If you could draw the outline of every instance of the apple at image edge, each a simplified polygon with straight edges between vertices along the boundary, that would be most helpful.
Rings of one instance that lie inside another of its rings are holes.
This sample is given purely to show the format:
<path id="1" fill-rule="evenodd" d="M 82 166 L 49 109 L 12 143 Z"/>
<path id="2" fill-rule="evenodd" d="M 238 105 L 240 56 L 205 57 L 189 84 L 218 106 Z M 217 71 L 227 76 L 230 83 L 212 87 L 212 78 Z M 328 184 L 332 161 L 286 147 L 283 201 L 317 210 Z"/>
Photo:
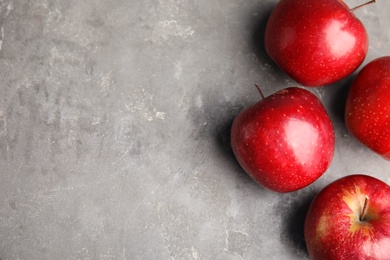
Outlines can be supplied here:
<path id="1" fill-rule="evenodd" d="M 304 231 L 305 240 L 310 257 L 313 260 L 325 259 L 384 260 L 390 259 L 390 186 L 384 182 L 371 176 L 358 174 L 344 177 L 333 182 L 320 191 L 313 200 L 310 206 L 305 220 Z"/>
<path id="2" fill-rule="evenodd" d="M 266 26 L 264 43 L 266 51 L 272 60 L 293 79 L 304 86 L 311 87 L 325 86 L 338 81 L 346 77 L 356 70 L 362 63 L 367 55 L 369 42 L 365 27 L 344 2 L 340 0 L 280 0 L 271 13 Z"/>
<path id="3" fill-rule="evenodd" d="M 385 159 L 390 160 L 390 71 L 390 56 L 385 56 L 376 59 L 370 62 L 361 69 L 352 83 L 348 93 L 345 109 L 345 120 L 346 126 L 349 131 L 355 138 Z"/>

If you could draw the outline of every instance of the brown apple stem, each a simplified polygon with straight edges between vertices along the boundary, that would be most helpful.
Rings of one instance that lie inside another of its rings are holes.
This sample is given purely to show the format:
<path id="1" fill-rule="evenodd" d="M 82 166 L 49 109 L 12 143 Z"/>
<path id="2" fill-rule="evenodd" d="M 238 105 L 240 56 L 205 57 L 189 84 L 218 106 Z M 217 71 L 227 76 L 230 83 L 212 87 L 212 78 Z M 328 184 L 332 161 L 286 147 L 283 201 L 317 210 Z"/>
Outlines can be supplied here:
<path id="1" fill-rule="evenodd" d="M 355 10 L 359 9 L 364 6 L 374 3 L 376 3 L 376 0 L 372 0 L 370 1 L 369 1 L 365 3 L 362 4 L 350 9 L 350 12 L 354 12 Z"/>
<path id="2" fill-rule="evenodd" d="M 365 217 L 367 213 L 368 203 L 369 198 L 366 195 L 364 203 L 359 219 L 361 221 L 365 221 Z"/>
<path id="3" fill-rule="evenodd" d="M 260 95 L 262 99 L 263 101 L 265 97 L 260 87 L 258 86 L 260 85 L 255 84 L 255 86 L 260 94 Z"/>

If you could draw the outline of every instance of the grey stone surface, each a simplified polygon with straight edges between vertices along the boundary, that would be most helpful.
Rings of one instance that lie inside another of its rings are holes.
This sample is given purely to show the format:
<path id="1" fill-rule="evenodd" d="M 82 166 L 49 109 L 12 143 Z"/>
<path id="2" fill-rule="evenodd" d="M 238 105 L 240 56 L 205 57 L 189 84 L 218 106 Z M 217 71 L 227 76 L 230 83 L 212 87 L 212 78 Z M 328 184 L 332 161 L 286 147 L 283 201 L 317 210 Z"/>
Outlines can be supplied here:
<path id="1" fill-rule="evenodd" d="M 258 187 L 238 166 L 229 147 L 229 127 L 236 113 L 260 99 L 253 84 L 259 83 L 267 95 L 285 87 L 297 85 L 272 64 L 263 51 L 261 39 L 267 17 L 276 0 L 239 1 L 229 0 L 97 0 L 0 0 L 0 259 L 232 259 L 308 259 L 303 238 L 302 226 L 307 207 L 314 195 L 329 182 L 347 174 L 366 173 L 390 183 L 389 163 L 362 146 L 348 134 L 342 121 L 343 103 L 351 77 L 326 88 L 311 89 L 325 104 L 335 125 L 337 148 L 331 168 L 316 183 L 302 190 L 287 194 L 277 194 Z M 370 49 L 365 63 L 377 57 L 390 54 L 390 1 L 380 1 L 355 13 L 367 27 L 370 39 Z M 350 0 L 346 3 L 353 5 L 363 2 Z"/>

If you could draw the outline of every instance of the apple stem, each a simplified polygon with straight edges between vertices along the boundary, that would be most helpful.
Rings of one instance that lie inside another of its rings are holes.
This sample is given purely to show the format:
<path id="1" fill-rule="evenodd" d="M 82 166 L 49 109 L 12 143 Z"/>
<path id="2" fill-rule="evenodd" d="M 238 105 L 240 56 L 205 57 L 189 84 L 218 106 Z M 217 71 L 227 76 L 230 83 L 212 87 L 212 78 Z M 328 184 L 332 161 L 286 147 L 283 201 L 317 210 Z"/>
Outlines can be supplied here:
<path id="1" fill-rule="evenodd" d="M 265 97 L 261 89 L 258 84 L 255 84 L 255 86 L 260 94 L 260 95 L 262 99 L 263 101 Z"/>
<path id="2" fill-rule="evenodd" d="M 365 3 L 362 4 L 350 9 L 350 12 L 354 12 L 355 10 L 359 9 L 364 6 L 374 3 L 376 3 L 376 0 L 372 0 L 370 1 L 369 1 Z"/>
<path id="3" fill-rule="evenodd" d="M 367 212 L 368 205 L 368 201 L 369 199 L 366 195 L 364 203 L 361 213 L 361 214 L 359 218 L 360 221 L 365 221 L 365 217 Z"/>

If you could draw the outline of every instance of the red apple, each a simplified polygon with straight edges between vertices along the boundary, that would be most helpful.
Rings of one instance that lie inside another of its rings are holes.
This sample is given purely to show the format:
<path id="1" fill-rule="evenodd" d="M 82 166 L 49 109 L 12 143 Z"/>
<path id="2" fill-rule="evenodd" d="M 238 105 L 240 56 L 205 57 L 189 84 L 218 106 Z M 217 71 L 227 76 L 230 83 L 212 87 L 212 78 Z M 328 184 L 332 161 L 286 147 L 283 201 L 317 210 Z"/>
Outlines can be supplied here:
<path id="1" fill-rule="evenodd" d="M 383 182 L 375 178 L 365 175 L 351 175 L 337 180 L 325 187 L 314 199 L 311 204 L 306 217 L 304 229 L 305 238 L 309 254 L 312 260 L 328 259 L 339 260 L 337 259 L 370 260 L 386 260 L 390 259 L 390 186 Z"/>
<path id="2" fill-rule="evenodd" d="M 293 79 L 304 86 L 323 86 L 337 81 L 349 75 L 358 68 L 365 58 L 368 50 L 368 39 L 366 31 L 362 23 L 355 16 L 349 7 L 341 0 L 280 0 L 273 10 L 266 25 L 265 38 L 265 47 L 268 54 L 275 63 Z"/>
<path id="3" fill-rule="evenodd" d="M 236 158 L 244 170 L 259 184 L 271 190 L 278 192 L 291 192 L 307 186 L 319 178 L 327 169 L 332 161 L 335 145 L 333 125 L 325 109 L 319 99 L 309 91 L 301 88 L 293 87 L 281 90 L 272 95 L 265 98 L 238 114 L 233 123 L 231 130 L 231 145 Z"/>
<path id="4" fill-rule="evenodd" d="M 345 120 L 348 130 L 362 143 L 390 161 L 390 56 L 379 58 L 370 62 L 359 72 L 352 84 L 348 94 L 345 112 Z"/>

